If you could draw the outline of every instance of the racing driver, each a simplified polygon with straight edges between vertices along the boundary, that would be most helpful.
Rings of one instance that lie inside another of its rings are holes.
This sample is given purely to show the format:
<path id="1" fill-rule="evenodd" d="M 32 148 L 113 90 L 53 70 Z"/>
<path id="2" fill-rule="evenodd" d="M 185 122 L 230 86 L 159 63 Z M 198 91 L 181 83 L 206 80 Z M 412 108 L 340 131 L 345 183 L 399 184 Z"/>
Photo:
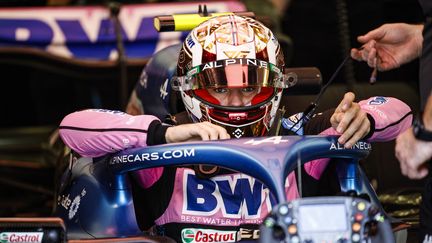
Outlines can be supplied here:
<path id="1" fill-rule="evenodd" d="M 300 135 L 314 134 L 339 135 L 338 142 L 348 148 L 354 145 L 358 140 L 379 141 L 391 140 L 410 126 L 412 117 L 410 108 L 398 99 L 387 97 L 373 97 L 356 103 L 354 93 L 348 92 L 336 108 L 315 115 L 304 125 L 301 113 L 285 118 L 278 116 L 283 89 L 293 85 L 284 73 L 284 59 L 279 43 L 271 31 L 256 20 L 232 15 L 225 15 L 210 19 L 193 29 L 184 42 L 178 56 L 176 76 L 172 80 L 172 88 L 180 93 L 186 112 L 176 115 L 177 125 L 166 125 L 153 115 L 145 115 L 142 109 L 139 115 L 131 115 L 123 112 L 103 110 L 87 110 L 71 113 L 64 118 L 60 126 L 60 134 L 64 142 L 79 155 L 87 157 L 99 157 L 128 148 L 197 140 L 211 140 L 257 136 L 270 136 L 275 126 L 281 126 L 282 134 L 289 134 L 290 130 Z M 190 235 L 200 235 L 210 242 L 230 242 L 258 238 L 258 226 L 271 209 L 268 189 L 258 181 L 247 175 L 221 168 L 209 166 L 187 166 L 146 169 L 135 172 L 133 183 L 134 203 L 138 221 L 142 230 L 150 230 L 156 234 L 169 236 L 179 242 L 191 242 Z M 317 183 L 327 164 L 329 159 L 320 159 L 308 163 L 302 168 L 311 179 Z M 286 189 L 289 200 L 299 196 L 295 174 L 291 173 L 287 178 Z M 138 99 L 131 99 L 129 107 L 134 107 L 137 111 L 142 105 Z"/>

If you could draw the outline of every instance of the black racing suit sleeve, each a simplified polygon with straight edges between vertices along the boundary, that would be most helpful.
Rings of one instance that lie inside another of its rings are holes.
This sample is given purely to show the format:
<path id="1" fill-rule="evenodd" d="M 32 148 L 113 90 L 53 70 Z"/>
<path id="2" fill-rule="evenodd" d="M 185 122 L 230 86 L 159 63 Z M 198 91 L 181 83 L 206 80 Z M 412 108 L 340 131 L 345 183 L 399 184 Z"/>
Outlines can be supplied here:
<path id="1" fill-rule="evenodd" d="M 169 126 L 163 125 L 160 121 L 156 120 L 155 120 L 151 122 L 148 128 L 147 135 L 147 145 L 151 146 L 152 145 L 166 144 L 166 140 L 165 137 L 166 131 Z"/>
<path id="2" fill-rule="evenodd" d="M 315 114 L 310 120 L 304 127 L 304 135 L 316 135 L 331 127 L 330 119 L 335 110 L 336 109 L 330 109 L 321 113 Z"/>
<path id="3" fill-rule="evenodd" d="M 332 126 L 330 120 L 331 117 L 335 110 L 336 109 L 329 109 L 312 117 L 312 119 L 305 125 L 304 130 L 304 135 L 314 135 L 319 134 Z M 369 114 L 367 114 L 367 117 L 370 123 L 370 129 L 369 133 L 362 139 L 367 139 L 371 137 L 375 131 L 375 121 L 373 117 Z"/>

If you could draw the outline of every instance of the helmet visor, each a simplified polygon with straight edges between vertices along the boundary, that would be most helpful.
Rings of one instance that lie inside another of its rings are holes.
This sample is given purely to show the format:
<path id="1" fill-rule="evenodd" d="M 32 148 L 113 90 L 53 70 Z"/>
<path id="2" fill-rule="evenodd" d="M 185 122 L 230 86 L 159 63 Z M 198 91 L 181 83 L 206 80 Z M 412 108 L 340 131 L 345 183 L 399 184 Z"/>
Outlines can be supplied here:
<path id="1" fill-rule="evenodd" d="M 260 87 L 286 88 L 290 86 L 288 84 L 284 79 L 282 72 L 279 68 L 272 64 L 261 60 L 244 58 L 242 59 L 227 59 L 211 62 L 196 66 L 189 70 L 186 76 L 179 77 L 175 77 L 172 83 L 173 89 L 186 91 L 189 90 L 206 89 L 229 88 Z"/>

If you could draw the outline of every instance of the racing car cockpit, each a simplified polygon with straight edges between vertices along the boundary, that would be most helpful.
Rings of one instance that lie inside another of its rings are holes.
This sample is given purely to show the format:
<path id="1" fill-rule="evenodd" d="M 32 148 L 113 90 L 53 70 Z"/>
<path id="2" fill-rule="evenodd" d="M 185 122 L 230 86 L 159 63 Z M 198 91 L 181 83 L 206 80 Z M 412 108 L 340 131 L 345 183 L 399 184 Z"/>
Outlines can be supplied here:
<path id="1" fill-rule="evenodd" d="M 242 234 L 234 233 L 227 235 L 213 235 L 211 239 L 193 231 L 184 232 L 182 242 L 221 242 L 232 241 L 292 242 L 394 242 L 393 234 L 388 220 L 376 196 L 365 175 L 359 167 L 358 161 L 369 154 L 371 146 L 368 142 L 360 141 L 350 148 L 345 148 L 339 144 L 336 136 L 278 136 L 181 143 L 133 148 L 96 158 L 84 158 L 71 152 L 67 158 L 67 165 L 60 182 L 55 211 L 55 215 L 61 218 L 64 224 L 50 221 L 50 225 L 57 225 L 60 231 L 51 231 L 43 236 L 39 234 L 41 242 L 67 241 L 72 242 L 173 242 L 171 238 L 151 235 L 140 226 L 137 203 L 134 196 L 130 173 L 135 171 L 158 167 L 206 165 L 216 166 L 250 175 L 264 184 L 269 192 L 269 214 L 261 223 L 260 231 L 255 231 L 250 238 L 243 238 Z M 181 45 L 173 45 L 156 53 L 145 68 L 138 83 L 142 88 L 138 98 L 143 101 L 144 111 L 148 114 L 152 114 L 165 121 L 182 108 L 169 83 L 175 71 L 176 61 L 171 57 L 178 56 Z M 301 192 L 301 167 L 307 162 L 323 158 L 330 158 L 335 169 L 339 196 L 313 197 L 303 198 L 301 194 L 299 198 L 288 202 L 285 187 L 287 175 L 297 170 Z M 297 84 L 287 92 L 311 92 L 321 85 L 321 76 L 317 68 L 293 68 L 284 70 L 289 84 Z M 17 231 L 26 232 L 30 227 L 39 232 L 43 231 L 44 221 L 37 224 L 25 224 Z M 153 198 L 144 198 L 151 204 L 156 203 Z M 6 233 L 1 236 L 9 240 L 11 236 Z M 25 236 L 16 233 L 13 239 Z M 316 107 L 312 107 L 307 113 L 313 113 Z M 198 16 L 206 19 L 212 16 Z M 65 233 L 67 237 L 57 237 Z"/>
<path id="2" fill-rule="evenodd" d="M 56 215 L 64 220 L 69 239 L 115 239 L 142 236 L 152 240 L 153 235 L 146 235 L 141 226 L 137 214 L 139 205 L 135 202 L 129 173 L 140 170 L 159 167 L 194 165 L 202 164 L 220 167 L 250 175 L 263 183 L 271 193 L 269 199 L 273 208 L 260 227 L 260 233 L 245 239 L 266 242 L 394 242 L 392 230 L 373 189 L 358 165 L 358 160 L 367 156 L 371 148 L 370 143 L 359 141 L 351 148 L 345 148 L 339 144 L 336 136 L 271 136 L 258 138 L 245 138 L 217 141 L 194 142 L 134 148 L 98 158 L 89 159 L 71 155 L 68 168 L 63 176 L 57 203 Z M 142 92 L 137 94 L 142 101 L 146 114 L 152 114 L 164 121 L 180 109 L 176 95 L 171 90 L 169 83 L 174 73 L 176 62 L 171 56 L 177 56 L 181 46 L 175 45 L 159 51 L 147 65 L 137 85 L 141 86 Z M 289 173 L 298 170 L 301 191 L 301 168 L 306 162 L 321 158 L 331 158 L 335 166 L 340 196 L 336 197 L 302 198 L 288 202 L 284 183 Z M 285 70 L 287 85 L 295 87 L 299 90 L 312 86 L 320 85 L 321 77 L 318 70 L 313 68 Z M 203 242 L 209 239 L 194 231 L 182 232 L 182 241 L 187 242 Z M 245 240 L 241 234 L 233 233 L 229 235 L 212 235 L 212 242 Z M 315 106 L 305 113 L 309 116 L 314 112 Z M 169 241 L 169 238 L 153 238 L 162 241 Z M 230 164 L 226 161 L 237 161 Z M 145 198 L 151 202 L 153 198 Z"/>
<path id="3" fill-rule="evenodd" d="M 389 223 L 367 180 L 358 168 L 358 160 L 367 156 L 371 148 L 369 143 L 359 142 L 351 149 L 334 149 L 338 144 L 336 136 L 279 136 L 275 137 L 234 139 L 214 142 L 186 143 L 144 147 L 126 150 L 93 162 L 84 158 L 78 160 L 72 159 L 70 168 L 66 174 L 64 190 L 59 196 L 61 204 L 67 201 L 71 202 L 68 207 L 62 206 L 57 207 L 57 215 L 65 221 L 68 239 L 101 239 L 139 236 L 144 234 L 137 223 L 128 172 L 148 168 L 164 166 L 189 165 L 203 163 L 228 168 L 248 174 L 262 181 L 269 189 L 276 206 L 262 224 L 259 238 L 261 242 L 341 242 L 394 242 L 393 234 Z M 367 193 L 370 197 L 371 201 L 356 197 L 335 197 L 301 198 L 287 203 L 284 187 L 285 177 L 299 165 L 320 157 L 335 158 L 339 176 L 338 180 L 343 190 L 355 191 L 359 194 Z M 198 242 L 202 240 L 199 235 L 192 232 L 187 236 Z M 227 163 L 226 158 L 232 158 L 237 163 Z M 240 236 L 236 235 L 236 240 L 240 240 Z"/>

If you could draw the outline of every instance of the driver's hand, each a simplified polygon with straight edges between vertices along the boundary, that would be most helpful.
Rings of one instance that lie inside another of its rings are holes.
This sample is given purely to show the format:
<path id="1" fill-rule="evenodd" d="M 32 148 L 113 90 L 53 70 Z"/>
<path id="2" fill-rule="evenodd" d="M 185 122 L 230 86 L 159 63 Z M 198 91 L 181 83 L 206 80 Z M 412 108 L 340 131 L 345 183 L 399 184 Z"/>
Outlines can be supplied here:
<path id="1" fill-rule="evenodd" d="M 229 139 L 230 137 L 225 128 L 208 122 L 203 122 L 197 123 L 186 124 L 170 127 L 166 131 L 165 136 L 167 143 L 183 142 L 188 141 L 206 140 Z"/>
<path id="2" fill-rule="evenodd" d="M 367 113 L 361 109 L 358 103 L 354 102 L 355 96 L 353 92 L 349 92 L 345 94 L 343 99 L 338 106 L 333 114 L 330 119 L 332 126 L 337 132 L 341 134 L 338 140 L 339 143 L 344 145 L 345 148 L 349 148 L 353 146 L 356 142 L 364 137 L 369 133 L 370 129 L 370 122 L 367 117 Z"/>

